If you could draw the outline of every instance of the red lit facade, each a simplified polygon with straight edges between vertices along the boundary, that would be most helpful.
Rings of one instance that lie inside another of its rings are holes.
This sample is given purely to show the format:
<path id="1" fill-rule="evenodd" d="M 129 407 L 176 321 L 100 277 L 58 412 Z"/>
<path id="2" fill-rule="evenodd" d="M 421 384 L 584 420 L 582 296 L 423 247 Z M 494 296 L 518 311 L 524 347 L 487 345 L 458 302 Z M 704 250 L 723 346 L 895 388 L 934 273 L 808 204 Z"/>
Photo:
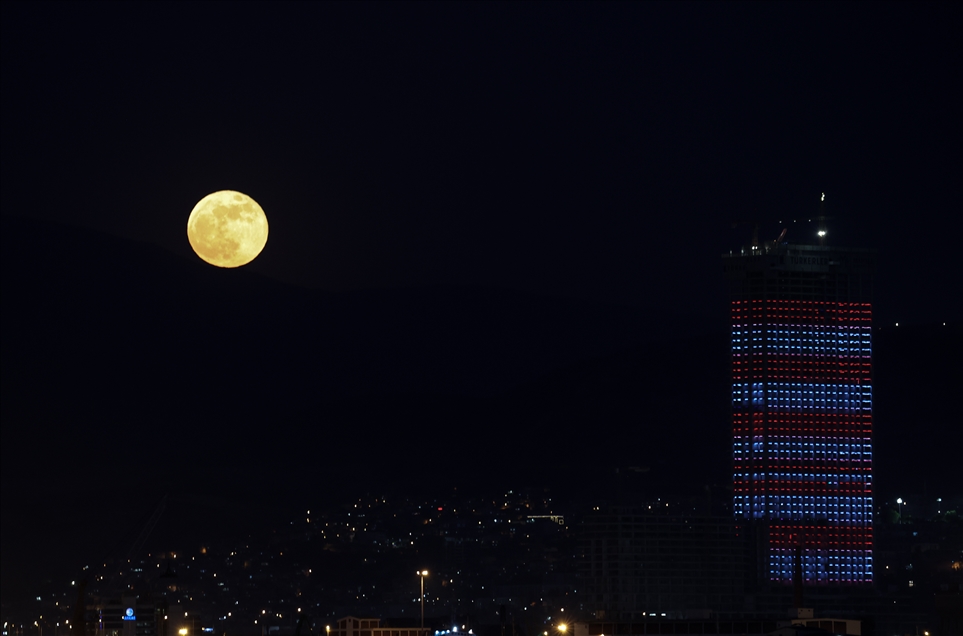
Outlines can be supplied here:
<path id="1" fill-rule="evenodd" d="M 802 545 L 804 578 L 808 584 L 862 584 L 873 582 L 872 459 L 872 326 L 871 293 L 873 258 L 869 251 L 786 245 L 724 257 L 730 292 L 734 515 L 756 546 L 755 576 L 761 582 L 791 582 L 795 548 Z"/>

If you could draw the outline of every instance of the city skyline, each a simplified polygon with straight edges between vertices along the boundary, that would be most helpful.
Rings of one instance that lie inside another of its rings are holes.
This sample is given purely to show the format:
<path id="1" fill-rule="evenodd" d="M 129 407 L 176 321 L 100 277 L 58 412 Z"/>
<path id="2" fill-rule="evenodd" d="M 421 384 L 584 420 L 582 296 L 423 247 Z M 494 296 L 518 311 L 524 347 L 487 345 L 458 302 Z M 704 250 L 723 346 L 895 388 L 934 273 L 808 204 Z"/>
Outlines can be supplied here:
<path id="1" fill-rule="evenodd" d="M 168 492 L 174 501 L 197 496 L 213 512 L 239 506 L 245 514 L 185 513 L 166 520 L 180 534 L 228 531 L 312 496 L 327 503 L 354 493 L 551 485 L 571 494 L 590 483 L 620 493 L 634 475 L 654 490 L 718 490 L 731 483 L 728 301 L 719 261 L 757 233 L 759 242 L 815 243 L 815 216 L 827 216 L 827 246 L 874 249 L 878 259 L 873 300 L 874 486 L 881 496 L 933 491 L 952 469 L 961 305 L 953 240 L 963 232 L 958 206 L 963 100 L 959 83 L 961 9 L 953 4 L 875 5 L 712 3 L 569 4 L 389 3 L 98 4 L 7 2 L 0 4 L 0 212 L 2 216 L 2 499 L 4 599 L 100 558 Z M 193 255 L 186 231 L 191 208 L 205 195 L 230 188 L 254 198 L 270 220 L 270 237 L 256 260 L 236 270 L 215 269 Z"/>

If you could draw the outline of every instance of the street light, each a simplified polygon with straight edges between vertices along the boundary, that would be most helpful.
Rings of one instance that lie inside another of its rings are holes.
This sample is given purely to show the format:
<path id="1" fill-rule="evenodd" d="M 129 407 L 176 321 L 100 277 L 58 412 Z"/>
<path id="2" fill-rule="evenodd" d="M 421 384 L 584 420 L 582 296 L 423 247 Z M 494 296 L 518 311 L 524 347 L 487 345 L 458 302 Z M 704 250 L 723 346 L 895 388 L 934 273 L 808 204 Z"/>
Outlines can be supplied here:
<path id="1" fill-rule="evenodd" d="M 421 628 L 424 629 L 424 579 L 428 574 L 428 570 L 422 570 L 415 573 L 420 576 L 421 580 Z"/>
<path id="2" fill-rule="evenodd" d="M 904 502 L 902 498 L 897 498 L 896 502 L 897 502 L 898 506 L 899 522 L 901 525 L 902 521 L 901 507 Z"/>

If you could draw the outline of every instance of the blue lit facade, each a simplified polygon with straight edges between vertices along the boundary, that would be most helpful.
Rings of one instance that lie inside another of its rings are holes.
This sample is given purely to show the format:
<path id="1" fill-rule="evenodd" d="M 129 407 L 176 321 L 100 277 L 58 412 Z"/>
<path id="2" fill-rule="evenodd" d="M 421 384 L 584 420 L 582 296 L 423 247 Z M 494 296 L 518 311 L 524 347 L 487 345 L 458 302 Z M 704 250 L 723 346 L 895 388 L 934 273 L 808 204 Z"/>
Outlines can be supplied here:
<path id="1" fill-rule="evenodd" d="M 802 545 L 804 578 L 808 584 L 860 584 L 873 582 L 872 466 L 872 353 L 871 274 L 874 260 L 868 251 L 789 245 L 724 258 L 730 284 L 734 515 L 757 546 L 756 579 L 776 583 L 791 583 L 795 548 Z"/>

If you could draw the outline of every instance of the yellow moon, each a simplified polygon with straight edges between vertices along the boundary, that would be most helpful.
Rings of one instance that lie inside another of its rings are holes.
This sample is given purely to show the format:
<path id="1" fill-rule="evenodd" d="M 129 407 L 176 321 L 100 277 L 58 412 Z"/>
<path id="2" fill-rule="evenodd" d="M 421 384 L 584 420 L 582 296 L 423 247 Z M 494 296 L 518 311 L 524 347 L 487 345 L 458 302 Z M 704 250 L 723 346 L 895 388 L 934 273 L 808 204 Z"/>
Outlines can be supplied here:
<path id="1" fill-rule="evenodd" d="M 208 194 L 196 204 L 189 217 L 187 231 L 189 241 L 196 254 L 207 263 L 220 267 L 233 268 L 245 265 L 255 259 L 265 246 L 268 234 L 268 225 L 266 215 L 258 203 L 244 193 L 228 190 Z"/>

